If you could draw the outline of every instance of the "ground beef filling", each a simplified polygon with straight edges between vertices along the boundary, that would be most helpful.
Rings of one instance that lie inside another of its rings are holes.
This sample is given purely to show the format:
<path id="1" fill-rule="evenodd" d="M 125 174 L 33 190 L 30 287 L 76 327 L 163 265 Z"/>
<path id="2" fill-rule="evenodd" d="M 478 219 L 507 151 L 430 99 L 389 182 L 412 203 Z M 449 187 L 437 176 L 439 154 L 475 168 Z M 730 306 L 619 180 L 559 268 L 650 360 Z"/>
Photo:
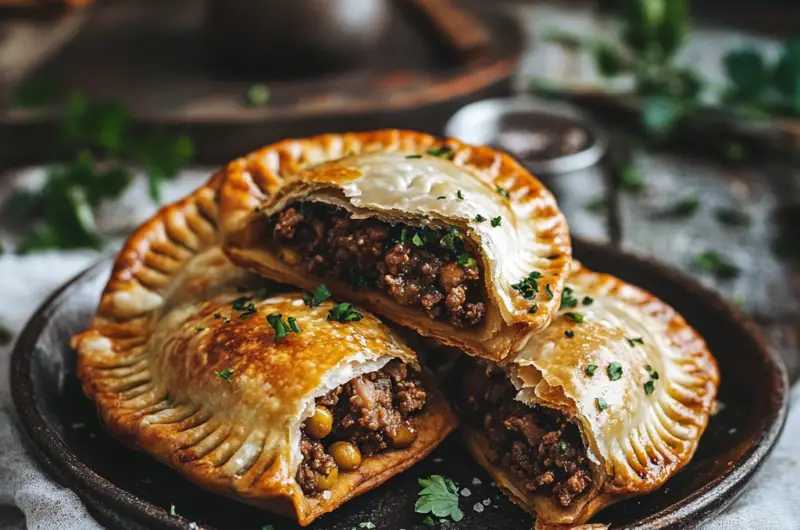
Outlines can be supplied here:
<path id="1" fill-rule="evenodd" d="M 465 243 L 456 229 L 415 228 L 402 225 L 391 225 L 375 219 L 351 219 L 346 211 L 338 207 L 309 203 L 297 203 L 272 217 L 273 227 L 270 235 L 281 247 L 280 258 L 291 266 L 303 262 L 310 272 L 323 277 L 327 276 L 341 279 L 357 287 L 369 288 L 376 287 L 386 292 L 402 305 L 420 305 L 430 319 L 443 319 L 460 328 L 475 326 L 483 321 L 485 309 L 478 265 L 473 254 L 464 247 Z"/>
<path id="2" fill-rule="evenodd" d="M 310 427 L 308 421 L 302 431 L 300 446 L 303 458 L 296 475 L 297 481 L 306 495 L 313 495 L 325 489 L 326 479 L 344 462 L 337 460 L 338 453 L 330 448 L 338 442 L 347 442 L 350 452 L 344 456 L 352 456 L 353 445 L 360 461 L 360 455 L 371 456 L 391 449 L 408 447 L 416 438 L 416 433 L 408 418 L 424 410 L 427 395 L 414 370 L 398 360 L 393 360 L 380 370 L 360 376 L 338 387 L 316 401 L 317 410 L 324 409 L 323 414 L 330 413 L 333 419 L 330 432 L 321 436 Z"/>
<path id="3" fill-rule="evenodd" d="M 476 364 L 471 367 L 463 380 L 471 414 L 485 431 L 490 447 L 488 458 L 492 463 L 509 469 L 523 481 L 526 490 L 549 495 L 563 507 L 568 507 L 576 497 L 590 488 L 592 479 L 582 440 L 576 427 L 567 421 L 562 414 L 554 410 L 526 405 L 514 399 L 516 390 L 502 371 L 496 371 L 487 376 L 486 364 Z"/>

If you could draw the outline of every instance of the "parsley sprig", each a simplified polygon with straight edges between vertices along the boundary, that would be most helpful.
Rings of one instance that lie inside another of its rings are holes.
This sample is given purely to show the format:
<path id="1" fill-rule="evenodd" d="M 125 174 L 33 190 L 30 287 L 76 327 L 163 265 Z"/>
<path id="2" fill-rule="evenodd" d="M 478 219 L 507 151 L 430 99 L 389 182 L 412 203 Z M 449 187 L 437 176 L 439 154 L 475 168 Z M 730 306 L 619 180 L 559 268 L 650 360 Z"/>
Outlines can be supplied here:
<path id="1" fill-rule="evenodd" d="M 303 300 L 306 305 L 310 307 L 317 307 L 323 302 L 331 298 L 331 294 L 327 288 L 324 284 L 320 284 L 312 289 L 311 293 L 308 293 L 303 296 Z"/>
<path id="2" fill-rule="evenodd" d="M 288 324 L 283 319 L 283 315 L 279 313 L 272 313 L 265 318 L 269 324 L 275 331 L 274 341 L 277 342 L 286 337 L 291 332 L 297 334 L 301 332 L 299 325 L 294 317 L 288 317 Z"/>
<path id="3" fill-rule="evenodd" d="M 518 291 L 522 297 L 528 300 L 535 298 L 535 297 L 539 290 L 538 281 L 541 277 L 541 273 L 537 271 L 533 271 L 525 278 L 524 278 L 517 283 L 511 285 L 512 289 Z"/>
<path id="4" fill-rule="evenodd" d="M 351 322 L 360 321 L 364 315 L 354 309 L 350 303 L 339 303 L 329 310 L 327 318 L 329 320 L 343 322 Z"/>
<path id="5" fill-rule="evenodd" d="M 572 288 L 568 286 L 566 286 L 563 291 L 561 300 L 560 309 L 567 308 L 573 308 L 577 306 L 578 302 L 577 298 L 574 296 L 574 292 Z"/>
<path id="6" fill-rule="evenodd" d="M 427 478 L 419 479 L 419 484 L 423 489 L 419 492 L 419 497 L 415 505 L 415 512 L 422 514 L 432 514 L 439 518 L 450 518 L 456 522 L 460 521 L 464 515 L 459 506 L 459 500 L 458 489 L 456 485 L 451 479 L 438 475 L 433 475 Z"/>
<path id="7" fill-rule="evenodd" d="M 103 202 L 118 198 L 129 185 L 133 176 L 132 168 L 142 168 L 147 174 L 150 198 L 155 202 L 160 202 L 162 181 L 174 179 L 193 156 L 193 144 L 187 136 L 172 137 L 159 130 L 153 130 L 143 136 L 135 136 L 131 133 L 133 121 L 127 110 L 118 104 L 106 101 L 90 101 L 83 93 L 75 92 L 70 96 L 64 117 L 59 128 L 59 143 L 65 152 L 78 153 L 71 159 L 48 168 L 43 186 L 35 190 L 18 190 L 11 194 L 2 206 L 3 217 L 10 223 L 15 223 L 26 232 L 16 250 L 21 254 L 49 249 L 101 248 L 103 241 L 96 223 L 94 211 Z M 23 95 L 20 103 L 28 106 L 37 99 Z"/>
<path id="8" fill-rule="evenodd" d="M 235 370 L 231 368 L 226 368 L 221 371 L 215 371 L 216 375 L 217 375 L 221 378 L 229 382 L 231 382 L 233 376 L 235 372 Z"/>

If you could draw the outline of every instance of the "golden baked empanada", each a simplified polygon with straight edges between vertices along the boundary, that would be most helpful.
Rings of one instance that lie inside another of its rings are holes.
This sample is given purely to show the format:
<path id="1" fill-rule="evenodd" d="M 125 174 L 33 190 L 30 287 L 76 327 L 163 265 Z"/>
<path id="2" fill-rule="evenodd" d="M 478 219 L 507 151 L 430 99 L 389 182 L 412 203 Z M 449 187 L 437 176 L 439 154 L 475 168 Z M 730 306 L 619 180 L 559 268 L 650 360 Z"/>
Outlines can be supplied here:
<path id="1" fill-rule="evenodd" d="M 716 363 L 701 337 L 674 310 L 650 294 L 613 277 L 583 269 L 569 278 L 558 315 L 547 329 L 532 338 L 522 350 L 499 365 L 486 360 L 462 359 L 460 396 L 471 422 L 465 426 L 468 449 L 476 460 L 487 469 L 506 494 L 545 524 L 581 524 L 610 503 L 657 488 L 691 459 L 709 419 L 719 380 Z"/>
<path id="2" fill-rule="evenodd" d="M 295 516 L 301 525 L 374 487 L 423 458 L 457 425 L 447 403 L 421 372 L 414 352 L 396 335 L 373 316 L 348 304 L 335 304 L 320 287 L 312 293 L 276 292 L 274 288 L 254 287 L 252 275 L 232 265 L 220 249 L 216 235 L 215 180 L 182 202 L 166 208 L 136 232 L 121 251 L 90 328 L 72 339 L 78 354 L 78 373 L 87 396 L 94 400 L 104 426 L 127 445 L 147 452 L 202 487 L 286 515 Z"/>
<path id="3" fill-rule="evenodd" d="M 308 289 L 323 281 L 336 296 L 361 304 L 395 322 L 481 357 L 501 359 L 535 332 L 547 326 L 556 307 L 570 263 L 571 247 L 567 226 L 552 195 L 518 163 L 506 155 L 486 147 L 474 147 L 416 132 L 389 130 L 365 133 L 337 134 L 280 142 L 229 165 L 221 209 L 225 235 L 224 248 L 233 261 L 272 279 Z"/>

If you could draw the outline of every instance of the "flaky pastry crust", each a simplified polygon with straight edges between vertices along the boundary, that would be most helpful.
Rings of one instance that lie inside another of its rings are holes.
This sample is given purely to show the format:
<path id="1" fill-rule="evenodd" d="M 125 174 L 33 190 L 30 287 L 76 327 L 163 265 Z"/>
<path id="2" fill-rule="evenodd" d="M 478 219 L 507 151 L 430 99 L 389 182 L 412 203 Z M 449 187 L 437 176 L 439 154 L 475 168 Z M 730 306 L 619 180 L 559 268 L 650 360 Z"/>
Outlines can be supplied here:
<path id="1" fill-rule="evenodd" d="M 523 344 L 528 337 L 548 326 L 558 302 L 571 259 L 571 246 L 567 225 L 550 192 L 511 157 L 487 147 L 477 147 L 412 131 L 383 130 L 363 133 L 331 134 L 279 142 L 261 149 L 228 165 L 226 183 L 222 190 L 222 222 L 225 234 L 224 249 L 233 261 L 271 279 L 309 288 L 323 281 L 336 296 L 355 301 L 397 323 L 478 356 L 500 360 Z M 449 322 L 428 318 L 418 306 L 402 306 L 389 295 L 375 289 L 356 288 L 336 279 L 316 277 L 301 266 L 281 261 L 276 248 L 265 248 L 269 217 L 296 200 L 337 205 L 358 218 L 373 217 L 389 223 L 403 223 L 411 226 L 456 227 L 475 250 L 482 270 L 487 309 L 485 322 L 474 328 L 455 328 Z M 537 294 L 526 297 L 512 287 L 533 272 L 540 274 Z"/>
<path id="2" fill-rule="evenodd" d="M 305 497 L 294 476 L 302 457 L 299 448 L 300 431 L 305 420 L 314 412 L 314 399 L 359 375 L 377 370 L 395 357 L 416 366 L 416 354 L 378 319 L 366 313 L 359 322 L 338 322 L 325 318 L 333 303 L 329 301 L 311 308 L 303 302 L 303 292 L 276 293 L 274 286 L 257 288 L 258 278 L 234 266 L 221 251 L 218 227 L 217 194 L 222 177 L 221 173 L 189 197 L 160 211 L 133 234 L 119 254 L 90 328 L 74 337 L 71 344 L 78 354 L 78 374 L 85 394 L 95 402 L 104 427 L 128 446 L 146 452 L 206 489 L 292 517 L 304 525 L 414 464 L 432 450 L 457 425 L 450 408 L 432 384 L 427 381 L 428 401 L 422 413 L 409 419 L 419 435 L 410 447 L 365 457 L 359 470 L 341 473 L 330 494 Z M 302 332 L 275 341 L 275 330 L 265 320 L 273 312 L 296 318 Z M 253 307 L 242 311 L 242 297 Z"/>
<path id="3" fill-rule="evenodd" d="M 600 510 L 616 501 L 657 489 L 691 459 L 709 419 L 719 383 L 717 364 L 702 338 L 675 310 L 651 294 L 607 274 L 596 273 L 583 268 L 569 278 L 567 283 L 576 302 L 575 307 L 562 307 L 552 324 L 502 365 L 518 391 L 516 399 L 528 404 L 542 406 L 562 412 L 580 430 L 591 464 L 593 486 L 565 509 L 548 496 L 528 492 L 520 480 L 508 470 L 488 461 L 490 446 L 482 431 L 468 429 L 465 435 L 470 452 L 512 500 L 535 515 L 542 525 L 570 525 L 584 523 Z M 620 363 L 621 375 L 614 380 L 609 372 L 610 363 Z M 592 374 L 586 373 L 589 366 L 596 367 Z"/>

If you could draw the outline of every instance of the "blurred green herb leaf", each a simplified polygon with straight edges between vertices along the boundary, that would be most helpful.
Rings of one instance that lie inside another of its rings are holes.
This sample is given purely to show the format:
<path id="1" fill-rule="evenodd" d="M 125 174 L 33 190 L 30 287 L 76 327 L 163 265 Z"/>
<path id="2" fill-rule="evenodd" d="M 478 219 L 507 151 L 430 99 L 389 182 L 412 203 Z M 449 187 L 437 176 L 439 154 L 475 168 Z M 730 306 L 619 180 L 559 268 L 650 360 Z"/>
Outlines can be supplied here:
<path id="1" fill-rule="evenodd" d="M 716 217 L 719 222 L 731 226 L 745 226 L 750 224 L 751 218 L 749 214 L 742 210 L 731 207 L 722 207 L 716 210 Z"/>
<path id="2" fill-rule="evenodd" d="M 795 113 L 800 114 L 800 38 L 795 38 L 784 45 L 780 58 L 774 72 L 774 80 L 776 88 L 782 95 L 790 100 L 792 109 Z"/>
<path id="3" fill-rule="evenodd" d="M 628 61 L 623 57 L 622 52 L 605 42 L 602 42 L 593 47 L 593 51 L 595 63 L 600 74 L 607 77 L 612 77 L 620 75 L 626 71 L 629 67 Z"/>
<path id="4" fill-rule="evenodd" d="M 69 97 L 64 118 L 60 124 L 61 142 L 64 148 L 77 153 L 71 161 L 49 167 L 43 187 L 36 190 L 15 190 L 0 208 L 0 215 L 11 224 L 29 228 L 17 249 L 18 254 L 50 249 L 98 248 L 103 245 L 95 221 L 93 209 L 106 200 L 118 198 L 129 185 L 132 179 L 131 166 L 141 167 L 147 172 L 150 194 L 154 201 L 159 202 L 162 181 L 175 178 L 194 153 L 192 143 L 188 137 L 172 137 L 160 131 L 153 131 L 139 141 L 132 137 L 130 132 L 132 121 L 127 110 L 115 102 L 93 102 L 80 92 L 75 92 Z"/>
<path id="5" fill-rule="evenodd" d="M 671 98 L 663 96 L 651 96 L 645 99 L 642 110 L 642 119 L 645 129 L 649 132 L 658 135 L 664 134 L 672 130 L 681 117 L 681 111 L 679 103 L 675 100 Z"/>
<path id="6" fill-rule="evenodd" d="M 585 209 L 590 212 L 597 213 L 604 211 L 608 208 L 609 202 L 608 197 L 604 196 L 599 196 L 587 202 L 584 206 Z"/>
<path id="7" fill-rule="evenodd" d="M 57 97 L 61 91 L 60 83 L 54 77 L 40 77 L 30 79 L 24 83 L 14 92 L 11 102 L 12 107 L 32 109 L 44 107 L 53 102 Z"/>
<path id="8" fill-rule="evenodd" d="M 619 184 L 625 189 L 632 191 L 638 191 L 644 188 L 644 176 L 630 163 L 623 166 L 619 171 L 617 177 Z"/>
<path id="9" fill-rule="evenodd" d="M 747 48 L 730 51 L 726 54 L 723 61 L 729 84 L 727 98 L 733 101 L 759 101 L 763 96 L 770 82 L 770 75 L 763 55 L 756 48 Z"/>
<path id="10" fill-rule="evenodd" d="M 738 267 L 725 257 L 714 251 L 706 251 L 699 254 L 695 258 L 695 265 L 702 270 L 713 274 L 720 279 L 731 279 L 737 276 L 740 272 Z"/>
<path id="11" fill-rule="evenodd" d="M 682 197 L 671 206 L 658 213 L 655 217 L 688 217 L 696 212 L 700 205 L 700 197 L 696 194 L 690 194 Z"/>
<path id="12" fill-rule="evenodd" d="M 247 92 L 246 97 L 247 104 L 252 107 L 262 107 L 267 104 L 271 96 L 271 92 L 268 86 L 264 84 L 255 84 L 250 86 Z"/>

